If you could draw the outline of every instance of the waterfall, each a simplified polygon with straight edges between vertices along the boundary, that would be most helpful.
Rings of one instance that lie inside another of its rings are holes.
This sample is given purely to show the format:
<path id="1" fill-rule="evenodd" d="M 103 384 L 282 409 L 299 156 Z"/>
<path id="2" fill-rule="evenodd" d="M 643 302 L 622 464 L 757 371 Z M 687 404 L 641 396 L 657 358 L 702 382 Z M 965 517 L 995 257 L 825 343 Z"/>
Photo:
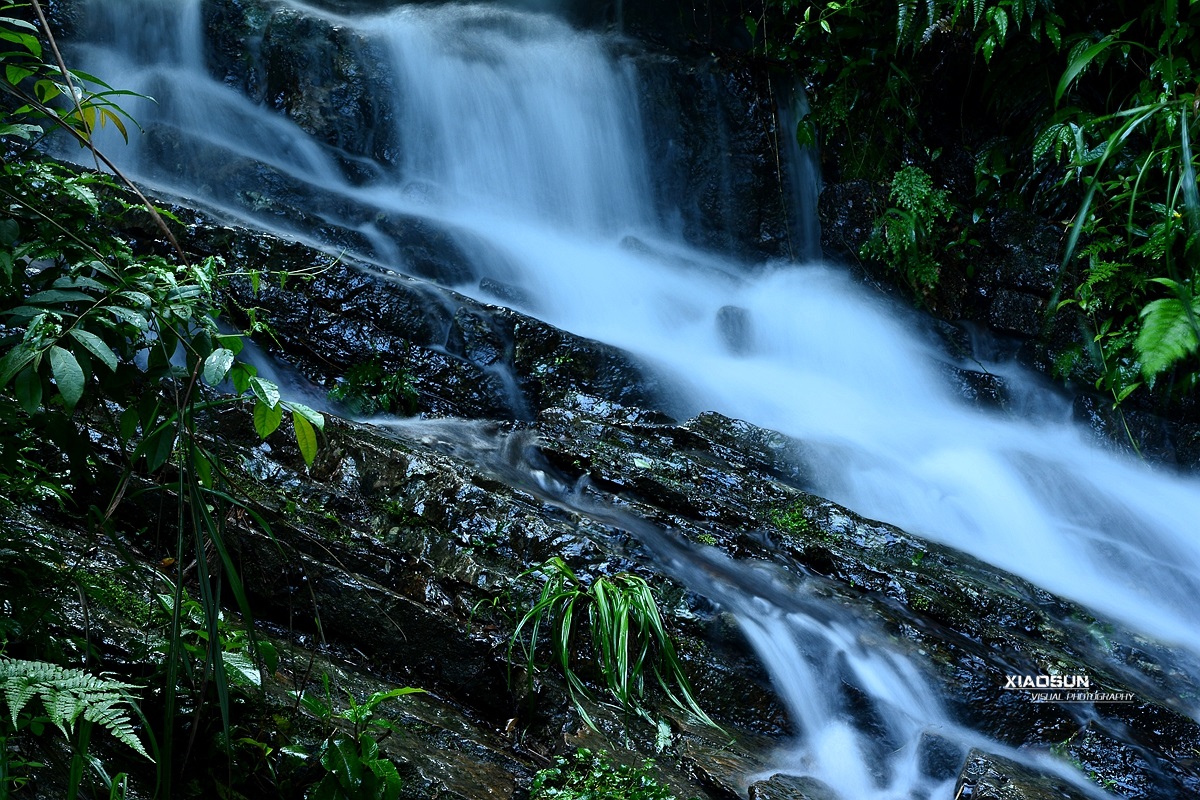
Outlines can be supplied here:
<path id="1" fill-rule="evenodd" d="M 645 153 L 645 132 L 656 123 L 639 112 L 637 69 L 599 34 L 576 31 L 552 16 L 479 5 L 412 5 L 375 15 L 341 16 L 283 1 L 352 33 L 386 54 L 395 83 L 389 109 L 399 154 L 350 176 L 345 165 L 357 159 L 208 74 L 198 0 L 93 0 L 89 10 L 90 32 L 74 50 L 85 69 L 157 99 L 129 108 L 148 132 L 143 142 L 107 149 L 132 175 L 261 227 L 309 237 L 298 218 L 279 213 L 273 200 L 310 201 L 309 218 L 352 233 L 363 254 L 404 272 L 402 257 L 378 222 L 390 215 L 409 215 L 456 233 L 473 260 L 473 274 L 448 281 L 458 290 L 494 303 L 477 279 L 492 276 L 519 287 L 528 304 L 514 306 L 561 328 L 626 349 L 650 367 L 669 389 L 677 416 L 712 410 L 802 439 L 814 490 L 863 514 L 972 554 L 1148 636 L 1200 654 L 1194 602 L 1200 595 L 1200 489 L 1194 479 L 1173 476 L 1095 448 L 1065 415 L 1023 419 L 965 406 L 942 374 L 946 358 L 887 304 L 826 265 L 778 263 L 751 269 L 688 245 L 672 233 L 671 212 L 655 199 L 656 166 Z M 933 730 L 960 737 L 915 663 L 888 648 L 868 623 L 836 614 L 814 598 L 753 590 L 764 579 L 729 561 L 720 568 L 733 578 L 718 586 L 701 570 L 677 567 L 681 580 L 731 609 L 768 668 L 797 726 L 797 749 L 784 759 L 795 771 L 820 777 L 846 797 L 948 797 L 948 790 L 920 773 L 913 754 L 921 734 Z M 852 725 L 834 684 L 853 684 L 877 710 L 894 756 Z M 744 323 L 735 348 L 722 324 L 732 306 Z M 1031 377 L 1012 376 L 1030 396 L 1044 392 Z M 256 163 L 255 180 L 235 179 Z"/>

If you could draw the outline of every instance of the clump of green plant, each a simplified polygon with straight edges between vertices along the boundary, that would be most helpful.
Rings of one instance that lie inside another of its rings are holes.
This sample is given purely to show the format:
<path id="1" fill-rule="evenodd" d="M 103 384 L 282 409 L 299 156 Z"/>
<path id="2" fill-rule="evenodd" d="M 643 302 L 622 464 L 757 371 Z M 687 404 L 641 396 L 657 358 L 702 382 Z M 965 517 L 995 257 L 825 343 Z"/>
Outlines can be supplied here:
<path id="1" fill-rule="evenodd" d="M 674 800 L 674 795 L 652 775 L 653 761 L 648 759 L 638 768 L 616 763 L 608 753 L 579 748 L 571 758 L 558 756 L 554 766 L 540 771 L 534 777 L 530 791 L 530 800 Z"/>
<path id="2" fill-rule="evenodd" d="M 349 413 L 367 415 L 378 413 L 414 414 L 418 409 L 419 394 L 412 376 L 406 369 L 387 370 L 378 358 L 349 368 L 344 378 L 327 394 L 331 400 L 344 404 Z"/>
<path id="3" fill-rule="evenodd" d="M 782 530 L 795 535 L 811 535 L 815 530 L 806 515 L 807 505 L 802 502 L 798 502 L 782 510 L 772 510 L 768 513 L 768 517 L 772 523 Z"/>
<path id="4" fill-rule="evenodd" d="M 880 261 L 899 274 L 918 297 L 927 299 L 938 285 L 946 252 L 954 247 L 955 243 L 948 224 L 953 218 L 956 210 L 947 190 L 935 188 L 931 176 L 920 168 L 910 165 L 897 170 L 892 180 L 889 197 L 893 204 L 878 219 L 870 236 L 859 252 L 862 257 Z"/>
<path id="5" fill-rule="evenodd" d="M 689 684 L 672 639 L 666 629 L 651 588 L 643 578 L 627 573 L 599 577 L 587 585 L 557 556 L 522 575 L 540 574 L 545 582 L 536 601 L 521 618 L 509 643 L 509 663 L 526 627 L 529 633 L 525 664 L 531 679 L 538 667 L 536 657 L 542 626 L 550 628 L 550 648 L 553 661 L 563 676 L 576 709 L 587 725 L 596 728 L 583 703 L 592 697 L 575 666 L 584 647 L 588 647 L 602 683 L 623 710 L 653 721 L 644 704 L 646 674 L 650 671 L 659 687 L 676 706 L 693 714 L 705 723 L 719 728 L 700 707 Z"/>
<path id="6" fill-rule="evenodd" d="M 402 787 L 401 779 L 394 763 L 381 755 L 379 743 L 398 729 L 395 722 L 375 717 L 376 707 L 388 700 L 425 690 L 409 687 L 374 693 L 360 704 L 351 693 L 346 692 L 348 707 L 341 711 L 335 711 L 328 676 L 323 677 L 323 697 L 307 692 L 300 695 L 299 700 L 303 707 L 318 719 L 335 726 L 317 751 L 319 762 L 326 772 L 320 781 L 306 796 L 310 800 L 398 800 Z M 303 755 L 303 751 L 293 747 L 291 752 Z"/>

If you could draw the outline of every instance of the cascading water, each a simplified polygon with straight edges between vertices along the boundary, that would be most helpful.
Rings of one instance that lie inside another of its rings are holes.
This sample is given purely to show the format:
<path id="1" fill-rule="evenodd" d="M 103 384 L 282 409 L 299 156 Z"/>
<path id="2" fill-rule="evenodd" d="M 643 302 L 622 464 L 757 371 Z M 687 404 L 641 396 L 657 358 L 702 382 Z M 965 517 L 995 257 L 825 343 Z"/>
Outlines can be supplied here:
<path id="1" fill-rule="evenodd" d="M 1010 571 L 1140 632 L 1200 655 L 1200 632 L 1192 608 L 1200 592 L 1200 489 L 1193 480 L 1166 475 L 1093 448 L 1066 417 L 1025 420 L 965 407 L 942 378 L 943 357 L 885 306 L 827 267 L 778 264 L 751 270 L 688 246 L 673 234 L 674 211 L 655 199 L 655 167 L 645 154 L 635 66 L 612 55 L 602 36 L 574 31 L 552 17 L 475 5 L 405 6 L 385 14 L 340 18 L 292 1 L 281 4 L 326 19 L 390 54 L 396 96 L 390 109 L 400 156 L 347 178 L 348 156 L 315 139 L 285 118 L 208 76 L 198 0 L 95 0 L 88 9 L 91 31 L 74 52 L 86 69 L 158 99 L 129 109 L 150 132 L 145 142 L 107 148 L 132 174 L 225 212 L 294 235 L 317 238 L 296 220 L 273 213 L 271 190 L 310 200 L 308 219 L 356 234 L 361 254 L 404 272 L 406 265 L 378 221 L 392 214 L 422 219 L 458 235 L 475 273 L 452 288 L 492 301 L 477 280 L 486 276 L 520 288 L 521 309 L 562 328 L 624 348 L 647 364 L 671 387 L 673 412 L 683 415 L 712 409 L 803 440 L 815 490 L 863 514 L 894 523 Z M 923 731 L 955 729 L 916 667 L 901 654 L 863 648 L 870 627 L 804 600 L 753 591 L 754 576 L 708 586 L 703 572 L 678 566 L 679 577 L 738 613 L 791 710 L 801 741 L 791 767 L 820 777 L 847 797 L 934 796 L 944 790 L 915 768 L 912 743 Z M 871 699 L 898 754 L 888 757 L 850 724 L 839 700 L 824 695 L 835 673 Z M 242 165 L 258 164 L 270 177 L 252 191 L 221 179 Z"/>

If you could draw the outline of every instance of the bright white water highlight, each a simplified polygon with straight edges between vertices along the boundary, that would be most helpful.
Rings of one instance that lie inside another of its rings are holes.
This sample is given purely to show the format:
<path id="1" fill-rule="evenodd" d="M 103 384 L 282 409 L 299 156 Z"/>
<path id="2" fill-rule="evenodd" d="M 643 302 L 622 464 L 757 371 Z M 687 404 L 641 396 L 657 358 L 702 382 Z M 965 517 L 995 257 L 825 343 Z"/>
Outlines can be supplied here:
<path id="1" fill-rule="evenodd" d="M 603 38 L 572 31 L 552 18 L 474 6 L 407 6 L 384 16 L 330 19 L 381 45 L 394 62 L 400 165 L 377 167 L 366 183 L 348 181 L 334 153 L 283 117 L 253 103 L 205 73 L 199 0 L 96 0 L 90 10 L 100 33 L 77 52 L 87 70 L 159 99 L 129 108 L 152 133 L 147 142 L 107 149 L 135 175 L 261 225 L 300 235 L 305 232 L 255 212 L 247 194 L 212 179 L 213 172 L 244 160 L 267 164 L 291 200 L 308 195 L 321 220 L 359 232 L 386 254 L 386 234 L 374 223 L 373 213 L 414 215 L 460 232 L 477 274 L 513 284 L 529 299 L 526 311 L 562 328 L 625 348 L 665 377 L 678 415 L 714 410 L 795 436 L 806 443 L 815 489 L 834 500 L 1000 566 L 1142 633 L 1200 653 L 1194 601 L 1200 596 L 1200 488 L 1194 480 L 1173 477 L 1095 449 L 1065 417 L 1023 420 L 966 407 L 940 375 L 941 356 L 884 304 L 829 268 L 778 264 L 749 272 L 674 239 L 664 221 L 672 215 L 653 201 L 655 165 L 648 164 L 642 139 L 652 122 L 639 116 L 635 68 L 610 55 Z M 804 770 L 828 780 L 848 797 L 929 795 L 933 788 L 898 763 L 883 782 L 869 773 L 869 743 L 844 724 L 838 709 L 789 699 L 802 735 Z M 795 641 L 819 641 L 833 653 L 855 652 L 857 633 L 826 624 L 814 640 L 802 614 L 783 609 L 755 615 L 752 596 L 729 597 L 780 686 L 796 685 L 795 699 L 816 693 L 804 671 L 824 657 L 789 651 Z M 945 725 L 944 712 L 902 656 L 876 651 L 853 663 L 854 681 L 879 705 L 897 709 L 894 736 L 906 741 L 930 725 Z M 474 281 L 453 288 L 493 301 Z M 745 324 L 731 334 L 730 311 Z"/>

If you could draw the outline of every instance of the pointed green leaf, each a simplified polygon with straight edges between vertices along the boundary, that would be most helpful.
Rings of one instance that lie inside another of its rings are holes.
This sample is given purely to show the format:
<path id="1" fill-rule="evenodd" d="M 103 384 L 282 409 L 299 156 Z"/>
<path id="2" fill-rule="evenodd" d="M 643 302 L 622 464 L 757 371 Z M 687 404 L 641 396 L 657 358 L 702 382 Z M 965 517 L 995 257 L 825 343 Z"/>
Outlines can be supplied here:
<path id="1" fill-rule="evenodd" d="M 325 422 L 324 415 L 307 406 L 289 401 L 283 405 L 294 413 L 292 414 L 298 414 L 306 419 L 312 426 L 318 430 L 323 430 Z"/>
<path id="2" fill-rule="evenodd" d="M 257 373 L 256 368 L 251 365 L 243 363 L 236 363 L 232 368 L 230 374 L 230 378 L 234 386 L 235 392 L 239 395 L 244 394 L 250 387 L 250 382 Z"/>
<path id="3" fill-rule="evenodd" d="M 43 396 L 42 379 L 34 367 L 28 366 L 18 374 L 14 386 L 14 391 L 17 401 L 26 412 L 32 415 L 41 407 Z"/>
<path id="4" fill-rule="evenodd" d="M 38 353 L 23 341 L 6 354 L 0 361 L 0 388 L 8 384 L 17 373 L 36 358 Z"/>
<path id="5" fill-rule="evenodd" d="M 356 787 L 360 784 L 362 777 L 362 765 L 358 755 L 356 744 L 349 737 L 339 736 L 326 750 L 321 759 L 321 763 L 330 773 L 334 775 L 343 787 L 348 789 Z"/>
<path id="6" fill-rule="evenodd" d="M 148 471 L 152 473 L 156 471 L 168 461 L 173 451 L 175 440 L 175 425 L 170 423 L 157 430 L 145 439 L 139 447 L 136 453 L 145 455 Z"/>
<path id="7" fill-rule="evenodd" d="M 235 356 L 241 353 L 244 348 L 244 342 L 242 336 L 238 335 L 219 335 L 215 337 L 219 347 L 232 351 Z"/>
<path id="8" fill-rule="evenodd" d="M 121 438 L 127 442 L 133 439 L 137 432 L 139 423 L 138 412 L 137 407 L 131 406 L 122 411 L 119 422 L 119 427 Z"/>
<path id="9" fill-rule="evenodd" d="M 69 351 L 56 345 L 50 348 L 49 356 L 52 374 L 68 411 L 72 410 L 83 395 L 85 382 L 84 374 L 74 355 Z"/>
<path id="10" fill-rule="evenodd" d="M 9 219 L 0 220 L 0 246 L 9 247 L 16 243 L 20 232 L 19 224 L 15 220 Z"/>
<path id="11" fill-rule="evenodd" d="M 111 348 L 98 336 L 88 331 L 76 328 L 69 330 L 70 335 L 88 351 L 112 371 L 116 371 L 118 364 L 118 358 Z"/>
<path id="12" fill-rule="evenodd" d="M 297 443 L 307 466 L 311 467 L 315 459 L 318 448 L 317 437 L 313 427 L 305 417 L 293 411 L 293 423 Z"/>
<path id="13" fill-rule="evenodd" d="M 259 401 L 272 408 L 278 407 L 280 400 L 280 393 L 278 387 L 273 383 L 257 377 L 252 377 L 249 381 L 249 386 Z"/>
<path id="14" fill-rule="evenodd" d="M 283 410 L 280 405 L 269 406 L 260 399 L 255 405 L 253 413 L 253 421 L 255 429 L 259 436 L 264 439 L 278 428 L 282 420 Z"/>
<path id="15" fill-rule="evenodd" d="M 1070 85 L 1078 76 L 1093 60 L 1116 42 L 1112 38 L 1106 38 L 1086 49 L 1070 62 L 1067 69 L 1063 74 L 1055 93 L 1054 103 L 1058 103 Z"/>
<path id="16" fill-rule="evenodd" d="M 149 321 L 145 314 L 125 307 L 109 305 L 106 309 L 115 316 L 118 320 L 132 325 L 143 332 L 148 331 L 150 326 Z"/>
<path id="17" fill-rule="evenodd" d="M 11 64 L 6 66 L 6 77 L 8 82 L 15 86 L 28 77 L 34 74 L 34 70 L 19 66 L 14 64 Z"/>
<path id="18" fill-rule="evenodd" d="M 70 302 L 95 302 L 95 298 L 81 292 L 56 289 L 51 289 L 35 293 L 27 298 L 25 302 L 32 305 L 65 303 Z"/>

